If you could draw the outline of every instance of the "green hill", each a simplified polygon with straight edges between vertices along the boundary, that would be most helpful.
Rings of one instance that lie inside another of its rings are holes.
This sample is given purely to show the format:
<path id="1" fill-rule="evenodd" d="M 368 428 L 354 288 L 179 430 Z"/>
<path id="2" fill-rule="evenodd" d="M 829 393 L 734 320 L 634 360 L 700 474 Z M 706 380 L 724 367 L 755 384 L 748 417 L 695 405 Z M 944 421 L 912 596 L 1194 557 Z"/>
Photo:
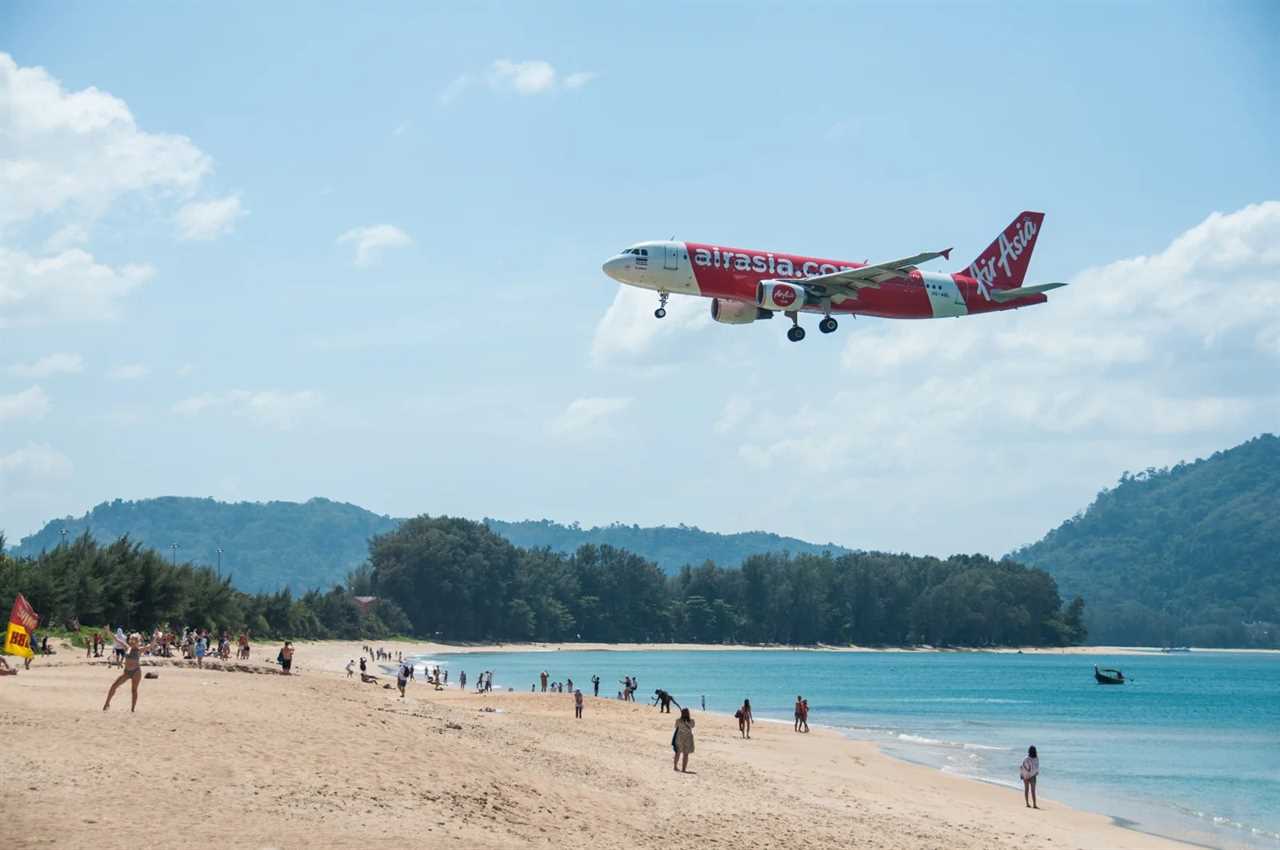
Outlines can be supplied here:
<path id="1" fill-rule="evenodd" d="M 64 528 L 70 540 L 85 532 L 104 545 L 123 535 L 183 562 L 218 566 L 218 548 L 223 548 L 221 566 L 239 589 L 252 593 L 273 591 L 288 586 L 295 591 L 331 587 L 368 558 L 368 538 L 397 529 L 403 520 L 375 514 L 357 506 L 316 497 L 304 503 L 278 501 L 227 503 L 205 498 L 165 497 L 141 500 L 104 502 L 83 516 L 55 519 L 14 547 L 13 554 L 35 556 L 60 544 Z M 489 519 L 484 522 L 497 534 L 523 548 L 547 548 L 569 554 L 584 544 L 610 545 L 655 561 L 668 574 L 687 564 L 698 565 L 709 559 L 722 566 L 737 566 L 749 555 L 788 552 L 795 554 L 844 554 L 847 550 L 830 544 L 823 546 L 763 532 L 719 534 L 685 526 L 648 528 L 620 525 L 584 529 L 543 520 L 512 523 Z M 179 547 L 175 554 L 169 547 L 175 542 Z"/>
<path id="2" fill-rule="evenodd" d="M 619 524 L 585 529 L 577 525 L 566 526 L 548 520 L 509 522 L 488 518 L 483 521 L 496 533 L 523 549 L 547 548 L 569 555 L 585 544 L 610 546 L 637 554 L 656 563 L 666 573 L 673 574 L 686 564 L 697 566 L 708 560 L 724 567 L 736 567 L 751 555 L 788 552 L 794 555 L 830 553 L 836 556 L 852 551 L 830 543 L 821 545 L 762 531 L 721 534 L 685 525 L 649 527 Z"/>
<path id="3" fill-rule="evenodd" d="M 1014 559 L 1049 571 L 1057 580 L 1064 599 L 1080 593 L 1085 599 L 1090 642 L 1106 644 L 1230 646 L 1280 646 L 1280 438 L 1267 434 L 1203 460 L 1123 476 L 1116 487 L 1101 492 L 1087 510 L 1054 529 L 1039 542 L 1012 553 Z"/>
<path id="4" fill-rule="evenodd" d="M 374 514 L 355 505 L 314 498 L 302 503 L 277 501 L 227 503 L 205 498 L 166 497 L 132 501 L 117 500 L 100 504 L 80 518 L 68 517 L 48 522 L 40 531 L 20 541 L 14 554 L 34 556 L 61 543 L 63 528 L 71 539 L 87 531 L 96 541 L 106 544 L 124 535 L 181 562 L 218 566 L 220 548 L 222 572 L 232 577 L 236 587 L 247 592 L 273 591 L 287 586 L 297 592 L 312 588 L 326 588 L 343 580 L 348 572 L 367 558 L 369 537 L 396 529 L 400 520 Z M 178 543 L 176 554 L 169 547 Z"/>

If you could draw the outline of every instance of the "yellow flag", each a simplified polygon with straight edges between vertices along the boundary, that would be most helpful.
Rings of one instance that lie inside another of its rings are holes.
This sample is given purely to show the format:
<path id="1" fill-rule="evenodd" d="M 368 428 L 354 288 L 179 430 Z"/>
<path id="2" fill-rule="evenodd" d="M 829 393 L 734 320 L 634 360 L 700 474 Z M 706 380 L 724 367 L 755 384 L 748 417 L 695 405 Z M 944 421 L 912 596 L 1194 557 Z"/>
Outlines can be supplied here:
<path id="1" fill-rule="evenodd" d="M 30 646 L 30 636 L 24 627 L 14 622 L 10 622 L 7 628 L 3 650 L 4 654 L 20 656 L 27 658 L 32 658 L 34 654 Z"/>

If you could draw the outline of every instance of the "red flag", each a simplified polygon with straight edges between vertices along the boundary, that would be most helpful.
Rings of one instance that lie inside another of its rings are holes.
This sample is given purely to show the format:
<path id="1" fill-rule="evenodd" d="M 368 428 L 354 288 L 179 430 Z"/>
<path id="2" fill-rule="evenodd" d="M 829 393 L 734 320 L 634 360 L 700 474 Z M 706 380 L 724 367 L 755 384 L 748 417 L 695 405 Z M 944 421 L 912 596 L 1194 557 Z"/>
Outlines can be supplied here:
<path id="1" fill-rule="evenodd" d="M 38 617 L 36 613 L 22 594 L 18 594 L 10 614 L 9 621 L 22 626 L 29 634 L 35 631 L 38 625 Z"/>

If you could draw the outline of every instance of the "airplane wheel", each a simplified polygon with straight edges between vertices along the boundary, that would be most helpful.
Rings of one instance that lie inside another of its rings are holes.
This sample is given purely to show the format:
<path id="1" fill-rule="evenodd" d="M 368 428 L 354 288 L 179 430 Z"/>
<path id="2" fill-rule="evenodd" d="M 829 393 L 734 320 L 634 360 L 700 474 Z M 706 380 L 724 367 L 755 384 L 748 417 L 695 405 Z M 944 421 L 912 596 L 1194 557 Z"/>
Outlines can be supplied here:
<path id="1" fill-rule="evenodd" d="M 805 332 L 803 328 L 797 325 L 790 328 L 787 332 L 787 338 L 793 342 L 799 342 L 805 338 Z"/>
<path id="2" fill-rule="evenodd" d="M 834 332 L 837 329 L 838 325 L 837 321 L 833 318 L 828 316 L 819 322 L 818 328 L 822 333 L 827 334 Z"/>
<path id="3" fill-rule="evenodd" d="M 665 317 L 667 312 L 665 308 L 660 307 L 655 310 L 654 313 L 655 318 L 660 319 Z"/>

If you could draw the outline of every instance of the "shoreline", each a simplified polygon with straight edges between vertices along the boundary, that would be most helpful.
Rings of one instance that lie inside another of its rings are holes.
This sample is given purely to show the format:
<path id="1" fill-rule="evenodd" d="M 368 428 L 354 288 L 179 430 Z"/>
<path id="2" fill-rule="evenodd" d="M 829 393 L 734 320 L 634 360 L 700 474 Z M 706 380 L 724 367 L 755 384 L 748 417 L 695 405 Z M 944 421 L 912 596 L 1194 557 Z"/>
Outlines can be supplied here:
<path id="1" fill-rule="evenodd" d="M 372 643 L 403 651 L 406 645 L 413 647 L 416 654 L 520 653 L 543 652 L 643 652 L 782 651 L 828 653 L 876 653 L 1001 654 L 1101 656 L 1152 656 L 1238 653 L 1280 656 L 1280 649 L 1256 648 L 1203 648 L 1191 647 L 1189 651 L 1166 652 L 1160 647 L 1084 646 L 1062 647 L 965 647 L 828 645 L 742 644 L 559 642 L 532 642 L 522 643 L 422 641 L 396 638 Z"/>

